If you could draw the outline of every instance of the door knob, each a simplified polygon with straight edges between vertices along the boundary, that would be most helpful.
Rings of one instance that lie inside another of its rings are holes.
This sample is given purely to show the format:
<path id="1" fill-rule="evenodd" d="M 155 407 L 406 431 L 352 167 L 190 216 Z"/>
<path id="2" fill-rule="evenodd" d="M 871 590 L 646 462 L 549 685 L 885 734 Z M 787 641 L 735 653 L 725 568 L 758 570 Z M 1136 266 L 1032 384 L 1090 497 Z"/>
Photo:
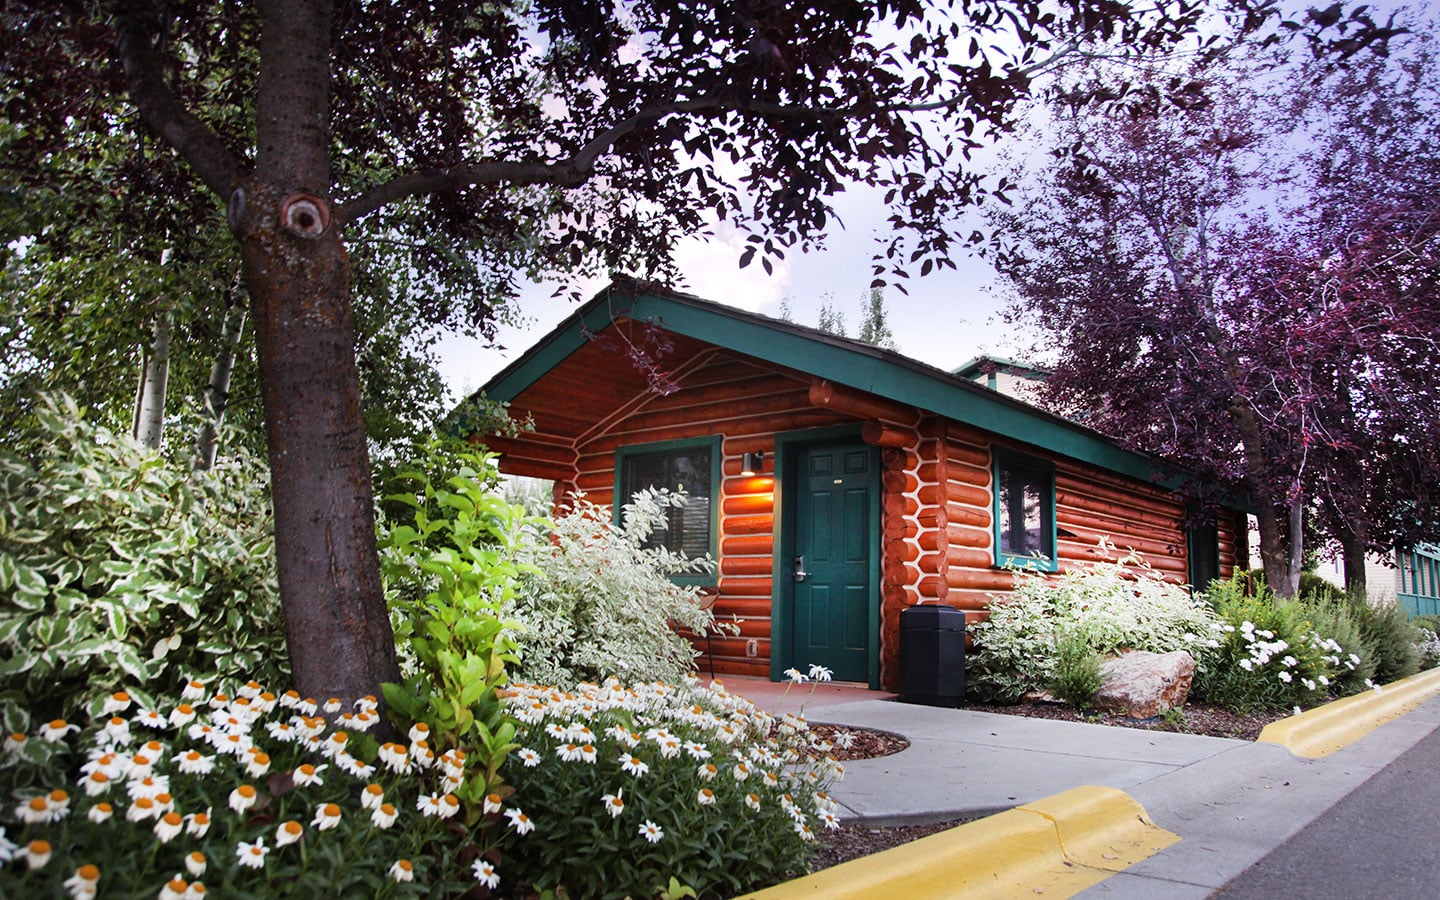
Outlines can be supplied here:
<path id="1" fill-rule="evenodd" d="M 804 582 L 811 574 L 805 571 L 804 556 L 795 556 L 793 559 L 793 577 L 796 582 Z"/>

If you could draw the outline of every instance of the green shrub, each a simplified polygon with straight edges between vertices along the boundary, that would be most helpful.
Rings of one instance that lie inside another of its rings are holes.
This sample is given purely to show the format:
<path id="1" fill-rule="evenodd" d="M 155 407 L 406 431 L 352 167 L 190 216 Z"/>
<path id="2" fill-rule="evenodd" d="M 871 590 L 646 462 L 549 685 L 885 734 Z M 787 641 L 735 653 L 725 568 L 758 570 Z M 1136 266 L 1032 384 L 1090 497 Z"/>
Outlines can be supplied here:
<path id="1" fill-rule="evenodd" d="M 735 896 L 803 873 L 817 833 L 838 826 L 834 804 L 824 792 L 844 768 L 814 751 L 805 720 L 788 715 L 777 721 L 734 694 L 700 688 L 693 678 L 681 685 L 627 684 L 613 678 L 600 685 L 582 684 L 575 692 L 517 685 L 511 700 L 515 715 L 523 721 L 522 749 L 509 758 L 504 773 L 534 827 L 532 834 L 506 836 L 502 868 L 524 885 L 562 896 L 596 898 L 654 897 L 674 879 L 701 896 Z"/>
<path id="2" fill-rule="evenodd" d="M 976 650 L 967 656 L 967 688 L 984 702 L 1015 703 L 1026 692 L 1049 688 L 1056 681 L 1057 635 L 1067 633 L 1084 634 L 1089 650 L 1102 656 L 1133 649 L 1162 653 L 1183 649 L 1197 655 L 1210 637 L 1213 618 L 1208 609 L 1192 600 L 1186 588 L 1168 582 L 1134 554 L 1070 571 L 1054 581 L 1034 572 L 1017 571 L 1015 593 L 991 603 L 989 619 L 972 627 Z"/>
<path id="3" fill-rule="evenodd" d="M 385 501 L 407 509 L 410 524 L 387 518 L 381 523 L 378 546 L 405 683 L 383 685 L 386 700 L 402 731 L 421 721 L 430 728 L 429 746 L 436 754 L 459 749 L 471 763 L 469 777 L 453 791 L 466 806 L 466 822 L 479 820 L 485 797 L 502 788 L 498 770 L 514 744 L 515 724 L 506 714 L 498 691 L 507 681 L 507 665 L 517 662 L 514 624 L 501 618 L 523 568 L 515 559 L 527 525 L 523 509 L 507 503 L 488 488 L 496 472 L 493 455 L 453 448 L 448 453 L 450 474 L 437 473 L 433 451 L 427 466 L 398 472 L 391 483 L 411 483 L 412 492 L 388 494 Z M 447 452 L 436 444 L 434 452 Z"/>
<path id="4" fill-rule="evenodd" d="M 615 524 L 608 510 L 576 495 L 568 512 L 556 520 L 551 531 L 534 531 L 518 551 L 526 572 L 504 613 L 521 623 L 520 654 L 516 677 L 527 681 L 567 686 L 584 680 L 597 681 L 613 675 L 627 680 L 676 682 L 694 670 L 695 651 L 689 641 L 676 632 L 677 625 L 699 634 L 712 626 L 712 614 L 699 603 L 699 588 L 677 586 L 669 576 L 708 571 L 713 565 L 708 558 L 690 560 L 662 546 L 645 547 L 646 539 L 666 522 L 666 509 L 684 503 L 683 496 L 662 490 L 638 492 Z"/>
<path id="5" fill-rule="evenodd" d="M 1077 709 L 1088 709 L 1103 683 L 1102 666 L 1102 656 L 1091 648 L 1091 641 L 1082 631 L 1063 633 L 1057 641 L 1055 667 L 1056 671 L 1050 692 L 1058 699 Z"/>
<path id="6" fill-rule="evenodd" d="M 189 677 L 287 681 L 288 667 L 273 559 L 267 477 L 262 463 L 233 450 L 211 472 L 190 473 L 121 435 L 85 421 L 72 399 L 61 396 L 42 398 L 33 413 L 38 430 L 26 436 L 22 451 L 0 450 L 0 708 L 6 732 L 28 730 L 29 717 L 72 719 L 125 676 L 141 700 L 185 682 Z"/>
<path id="7" fill-rule="evenodd" d="M 1306 608 L 1297 602 L 1280 600 L 1266 587 L 1251 580 L 1236 578 L 1223 582 L 1213 582 L 1205 595 L 1220 620 L 1214 627 L 1218 640 L 1197 659 L 1197 675 L 1190 694 L 1193 698 L 1244 713 L 1259 709 L 1277 709 L 1310 704 L 1324 696 L 1337 674 L 1335 663 L 1342 665 L 1340 644 L 1316 631 Z"/>
<path id="8" fill-rule="evenodd" d="M 1420 660 L 1415 645 L 1419 637 L 1416 628 L 1410 624 L 1406 611 L 1395 602 L 1371 605 L 1362 598 L 1352 600 L 1352 608 L 1356 611 L 1365 641 L 1373 650 L 1375 662 L 1374 680 L 1383 685 L 1415 674 L 1419 669 Z"/>
<path id="9" fill-rule="evenodd" d="M 1374 649 L 1365 638 L 1360 619 L 1351 601 L 1343 595 L 1327 595 L 1309 597 L 1304 604 L 1315 631 L 1332 639 L 1339 647 L 1327 656 L 1327 662 L 1332 673 L 1328 687 L 1334 696 L 1346 696 L 1366 689 L 1372 685 L 1376 670 L 1376 657 Z"/>
<path id="10" fill-rule="evenodd" d="M 1313 572 L 1302 572 L 1299 578 L 1296 599 L 1307 605 L 1312 605 L 1318 602 L 1337 601 L 1346 599 L 1346 592 Z"/>

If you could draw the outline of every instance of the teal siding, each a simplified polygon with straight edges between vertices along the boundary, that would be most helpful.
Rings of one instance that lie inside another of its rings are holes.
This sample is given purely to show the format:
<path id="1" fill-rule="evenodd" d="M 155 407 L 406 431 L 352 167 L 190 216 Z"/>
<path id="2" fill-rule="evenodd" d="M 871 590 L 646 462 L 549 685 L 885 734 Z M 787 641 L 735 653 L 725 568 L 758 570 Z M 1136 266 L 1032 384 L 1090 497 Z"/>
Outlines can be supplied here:
<path id="1" fill-rule="evenodd" d="M 1440 615 L 1440 548 L 1432 545 L 1420 545 L 1410 551 L 1397 551 L 1397 599 L 1410 615 Z"/>

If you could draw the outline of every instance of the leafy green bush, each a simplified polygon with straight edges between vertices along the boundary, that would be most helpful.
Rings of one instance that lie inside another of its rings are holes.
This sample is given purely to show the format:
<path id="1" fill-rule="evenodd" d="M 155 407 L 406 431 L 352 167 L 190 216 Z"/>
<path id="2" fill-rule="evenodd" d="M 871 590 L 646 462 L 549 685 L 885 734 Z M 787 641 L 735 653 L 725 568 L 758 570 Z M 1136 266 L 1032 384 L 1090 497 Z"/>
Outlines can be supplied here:
<path id="1" fill-rule="evenodd" d="M 1376 661 L 1374 649 L 1364 637 L 1360 617 L 1353 603 L 1343 595 L 1324 594 L 1320 596 L 1310 595 L 1303 602 L 1316 633 L 1328 636 L 1339 648 L 1327 656 L 1327 662 L 1333 673 L 1327 686 L 1330 692 L 1337 697 L 1356 693 L 1369 687 L 1376 673 Z"/>
<path id="2" fill-rule="evenodd" d="M 421 721 L 429 727 L 432 752 L 463 751 L 471 762 L 471 776 L 454 791 L 466 806 L 466 821 L 479 820 L 485 797 L 503 787 L 497 771 L 514 744 L 515 722 L 506 715 L 497 691 L 507 682 L 506 664 L 517 661 L 514 625 L 500 618 L 523 568 L 515 560 L 527 521 L 521 508 L 507 503 L 487 488 L 495 473 L 493 455 L 459 449 L 448 456 L 451 472 L 446 478 L 424 468 L 397 472 L 393 483 L 410 482 L 413 492 L 388 494 L 385 502 L 409 509 L 409 523 L 397 524 L 388 517 L 381 522 L 378 546 L 397 643 L 407 677 L 404 683 L 383 685 L 387 705 L 404 730 Z"/>
<path id="3" fill-rule="evenodd" d="M 1313 572 L 1301 572 L 1299 579 L 1296 597 L 1302 604 L 1313 605 L 1320 602 L 1345 600 L 1346 592 Z"/>
<path id="4" fill-rule="evenodd" d="M 1298 602 L 1281 600 L 1264 586 L 1234 578 L 1225 582 L 1212 582 L 1205 596 L 1220 619 L 1214 627 L 1219 639 L 1197 661 L 1197 675 L 1190 694 L 1193 698 L 1242 712 L 1305 705 L 1324 697 L 1339 668 L 1355 665 L 1353 660 L 1341 659 L 1342 645 L 1315 632 L 1306 609 Z"/>
<path id="5" fill-rule="evenodd" d="M 1414 674 L 1419 670 L 1420 659 L 1415 646 L 1418 636 L 1404 609 L 1394 602 L 1371 605 L 1362 598 L 1351 601 L 1353 608 L 1358 614 L 1362 633 L 1366 642 L 1373 650 L 1375 661 L 1375 681 L 1382 684 L 1396 681 Z"/>
<path id="6" fill-rule="evenodd" d="M 1417 627 L 1418 638 L 1415 647 L 1421 670 L 1430 669 L 1440 665 L 1440 633 L 1430 628 Z"/>
<path id="7" fill-rule="evenodd" d="M 1208 609 L 1194 602 L 1185 588 L 1168 582 L 1134 554 L 1069 571 L 1055 581 L 1035 573 L 1017 570 L 1015 593 L 991 603 L 989 619 L 972 627 L 977 650 L 967 656 L 967 685 L 982 702 L 1015 703 L 1025 692 L 1049 688 L 1055 682 L 1058 634 L 1084 634 L 1089 651 L 1104 656 L 1130 648 L 1160 653 L 1182 649 L 1197 655 L 1210 634 L 1213 618 Z"/>
<path id="8" fill-rule="evenodd" d="M 1091 639 L 1082 632 L 1068 632 L 1061 635 L 1057 641 L 1055 667 L 1056 673 L 1050 691 L 1056 698 L 1079 710 L 1088 709 L 1103 684 L 1102 656 L 1091 649 Z"/>
<path id="9" fill-rule="evenodd" d="M 629 684 L 613 679 L 565 693 L 554 688 L 517 686 L 511 700 L 513 712 L 523 722 L 522 749 L 509 758 L 504 773 L 534 832 L 506 835 L 502 870 L 522 884 L 562 896 L 596 898 L 653 897 L 668 887 L 672 878 L 702 896 L 734 896 L 803 873 L 817 832 L 838 826 L 834 803 L 824 791 L 844 770 L 814 745 L 804 719 L 788 715 L 777 721 L 734 694 L 700 688 L 693 678 L 676 688 L 658 683 Z"/>
<path id="10" fill-rule="evenodd" d="M 263 465 L 236 451 L 209 472 L 191 474 L 118 434 L 85 421 L 73 401 L 63 396 L 42 398 L 33 414 L 38 430 L 26 436 L 22 451 L 0 450 L 0 708 L 6 731 L 26 731 L 31 714 L 43 720 L 76 717 L 87 702 L 110 691 L 122 672 L 142 698 L 193 678 L 288 678 L 280 605 L 274 571 L 267 479 Z"/>
<path id="11" fill-rule="evenodd" d="M 677 625 L 698 633 L 712 626 L 712 614 L 699 603 L 699 588 L 678 586 L 669 579 L 672 575 L 707 571 L 713 565 L 709 559 L 688 559 L 662 546 L 648 547 L 644 543 L 656 529 L 665 527 L 667 508 L 683 504 L 683 495 L 662 491 L 640 491 L 624 509 L 619 523 L 612 521 L 610 511 L 579 496 L 573 497 L 569 511 L 554 522 L 553 531 L 536 531 L 520 548 L 519 558 L 526 570 L 505 613 L 521 623 L 520 660 L 515 676 L 531 682 L 565 685 L 617 675 L 627 680 L 676 682 L 694 670 L 695 650 L 676 630 Z"/>

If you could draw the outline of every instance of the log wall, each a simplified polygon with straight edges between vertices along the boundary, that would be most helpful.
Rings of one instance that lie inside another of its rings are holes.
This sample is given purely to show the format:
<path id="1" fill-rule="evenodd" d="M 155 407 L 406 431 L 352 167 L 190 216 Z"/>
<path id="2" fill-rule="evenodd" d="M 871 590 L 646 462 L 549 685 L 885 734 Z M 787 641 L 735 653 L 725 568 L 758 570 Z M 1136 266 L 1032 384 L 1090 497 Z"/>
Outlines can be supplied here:
<path id="1" fill-rule="evenodd" d="M 613 504 L 615 451 L 623 446 L 722 434 L 720 515 L 715 616 L 739 628 L 739 633 L 711 638 L 716 672 L 769 676 L 772 634 L 772 568 L 775 533 L 774 435 L 779 432 L 860 423 L 862 439 L 881 449 L 881 683 L 889 689 L 897 688 L 900 611 L 919 603 L 942 603 L 983 614 L 993 598 L 1012 589 L 1013 575 L 995 566 L 991 449 L 998 445 L 1046 458 L 1046 451 L 999 439 L 962 423 L 918 413 L 915 409 L 720 349 L 694 358 L 674 379 L 679 389 L 665 396 L 645 392 L 601 422 L 589 424 L 569 445 L 550 436 L 522 456 L 520 468 L 545 469 L 556 482 L 557 499 L 578 488 L 599 504 Z M 1071 461 L 1055 460 L 1057 548 L 1061 573 L 1097 559 L 1102 536 L 1122 552 L 1133 549 L 1170 580 L 1184 582 L 1188 569 L 1182 500 L 1162 489 Z M 1222 576 L 1246 557 L 1244 520 L 1226 519 L 1219 523 Z M 756 451 L 766 453 L 766 471 L 757 477 L 740 475 L 742 454 Z"/>

